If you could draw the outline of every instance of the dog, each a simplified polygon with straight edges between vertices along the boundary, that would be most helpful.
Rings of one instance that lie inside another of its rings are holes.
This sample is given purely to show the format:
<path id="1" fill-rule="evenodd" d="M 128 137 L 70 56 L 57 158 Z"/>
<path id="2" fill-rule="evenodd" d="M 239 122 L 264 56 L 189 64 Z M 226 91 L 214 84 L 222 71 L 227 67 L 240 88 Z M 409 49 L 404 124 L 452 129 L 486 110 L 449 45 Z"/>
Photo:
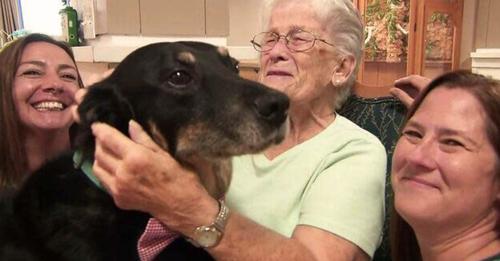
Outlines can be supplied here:
<path id="1" fill-rule="evenodd" d="M 227 190 L 231 175 L 230 156 L 259 152 L 267 147 L 280 142 L 284 138 L 289 101 L 286 95 L 258 83 L 239 77 L 236 63 L 226 49 L 199 42 L 153 43 L 134 51 L 121 62 L 109 77 L 91 87 L 77 110 L 81 120 L 72 136 L 72 141 L 79 157 L 71 152 L 45 165 L 31 176 L 14 196 L 2 200 L 0 210 L 0 260 L 139 260 L 136 245 L 150 216 L 146 213 L 122 210 L 115 206 L 112 198 L 82 172 L 80 165 L 92 163 L 95 143 L 90 127 L 93 122 L 106 122 L 127 135 L 129 119 L 137 121 L 156 142 L 182 164 L 196 166 L 196 159 L 211 163 L 213 171 L 209 173 L 198 173 L 202 183 L 213 198 L 221 198 Z M 190 244 L 186 239 L 180 237 L 159 254 L 155 260 L 212 260 L 207 252 Z"/>

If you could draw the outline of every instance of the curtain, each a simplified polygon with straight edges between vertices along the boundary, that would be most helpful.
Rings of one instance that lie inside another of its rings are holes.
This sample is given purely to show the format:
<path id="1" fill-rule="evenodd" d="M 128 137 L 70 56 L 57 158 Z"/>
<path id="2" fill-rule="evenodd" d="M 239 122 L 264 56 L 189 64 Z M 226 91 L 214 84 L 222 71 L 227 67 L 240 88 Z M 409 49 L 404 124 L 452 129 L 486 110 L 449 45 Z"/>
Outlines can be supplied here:
<path id="1" fill-rule="evenodd" d="M 19 4 L 18 0 L 0 0 L 0 13 L 1 17 L 0 22 L 0 36 L 1 40 L 0 42 L 4 43 L 7 39 L 7 35 L 19 29 L 21 24 L 20 12 Z"/>

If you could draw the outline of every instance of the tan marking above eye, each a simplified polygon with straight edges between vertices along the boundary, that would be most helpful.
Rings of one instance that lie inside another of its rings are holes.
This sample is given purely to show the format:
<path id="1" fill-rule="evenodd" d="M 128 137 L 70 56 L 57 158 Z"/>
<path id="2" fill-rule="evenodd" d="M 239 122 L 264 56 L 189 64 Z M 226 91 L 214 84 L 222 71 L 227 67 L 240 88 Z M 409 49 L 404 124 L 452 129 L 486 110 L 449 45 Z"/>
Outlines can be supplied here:
<path id="1" fill-rule="evenodd" d="M 223 56 L 229 56 L 229 53 L 227 48 L 220 46 L 217 49 L 217 51 Z"/>
<path id="2" fill-rule="evenodd" d="M 194 64 L 196 62 L 196 58 L 195 57 L 192 53 L 185 51 L 178 54 L 178 60 L 182 62 L 187 63 Z"/>

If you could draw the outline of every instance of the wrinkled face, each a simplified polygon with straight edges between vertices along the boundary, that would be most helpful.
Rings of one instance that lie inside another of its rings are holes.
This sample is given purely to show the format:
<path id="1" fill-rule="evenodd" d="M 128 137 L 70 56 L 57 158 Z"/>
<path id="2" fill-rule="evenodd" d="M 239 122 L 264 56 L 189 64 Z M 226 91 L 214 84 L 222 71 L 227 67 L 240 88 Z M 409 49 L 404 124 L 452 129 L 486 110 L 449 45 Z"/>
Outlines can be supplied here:
<path id="1" fill-rule="evenodd" d="M 56 46 L 45 42 L 35 42 L 27 45 L 23 53 L 19 66 L 16 71 L 13 89 L 13 99 L 22 125 L 28 130 L 37 131 L 53 130 L 63 128 L 68 128 L 72 122 L 72 118 L 69 106 L 74 103 L 74 94 L 79 87 L 78 82 L 78 75 L 75 65 L 69 56 L 63 50 Z"/>
<path id="2" fill-rule="evenodd" d="M 403 131 L 403 135 L 398 142 L 394 153 L 392 171 L 392 183 L 395 195 L 395 208 L 410 225 L 431 225 L 441 227 L 452 227 L 459 230 L 467 227 L 495 211 L 495 204 L 499 194 L 498 166 L 499 160 L 487 136 L 485 129 L 485 113 L 477 100 L 473 95 L 462 89 L 450 89 L 446 87 L 440 87 L 430 92 L 414 115 L 408 122 Z"/>
<path id="3" fill-rule="evenodd" d="M 269 51 L 261 53 L 260 62 L 261 68 L 259 77 L 261 82 L 277 90 L 282 91 L 287 94 L 292 101 L 299 102 L 307 102 L 321 95 L 331 80 L 332 75 L 338 63 L 334 60 L 334 47 L 328 45 L 317 40 L 314 47 L 304 52 L 298 52 L 289 50 L 286 45 L 286 41 L 283 38 Z M 311 32 L 319 38 L 332 42 L 328 38 L 327 33 L 309 5 L 304 3 L 298 3 L 286 4 L 279 5 L 272 11 L 267 31 L 275 32 L 281 35 L 285 35 L 294 30 L 300 29 Z"/>

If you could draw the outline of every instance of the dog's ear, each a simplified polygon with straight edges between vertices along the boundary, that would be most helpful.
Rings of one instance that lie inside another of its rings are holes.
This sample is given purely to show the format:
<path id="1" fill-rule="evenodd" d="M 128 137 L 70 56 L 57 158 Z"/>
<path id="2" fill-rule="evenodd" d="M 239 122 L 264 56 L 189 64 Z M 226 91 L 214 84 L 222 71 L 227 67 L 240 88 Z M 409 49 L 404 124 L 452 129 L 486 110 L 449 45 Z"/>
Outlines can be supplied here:
<path id="1" fill-rule="evenodd" d="M 222 60 L 223 64 L 227 66 L 229 69 L 237 74 L 240 72 L 239 62 L 240 61 L 234 58 L 235 57 L 230 56 L 228 49 L 225 47 L 220 46 L 216 48 L 217 52 Z"/>
<path id="2" fill-rule="evenodd" d="M 85 96 L 83 101 L 78 107 L 78 112 L 80 117 L 80 121 L 73 143 L 76 149 L 82 152 L 83 159 L 92 159 L 95 146 L 95 141 L 90 127 L 93 122 L 101 122 L 106 123 L 116 128 L 122 132 L 128 135 L 128 121 L 133 118 L 133 111 L 127 99 L 119 92 L 119 88 L 110 81 L 106 80 L 97 84 L 93 85 Z"/>

